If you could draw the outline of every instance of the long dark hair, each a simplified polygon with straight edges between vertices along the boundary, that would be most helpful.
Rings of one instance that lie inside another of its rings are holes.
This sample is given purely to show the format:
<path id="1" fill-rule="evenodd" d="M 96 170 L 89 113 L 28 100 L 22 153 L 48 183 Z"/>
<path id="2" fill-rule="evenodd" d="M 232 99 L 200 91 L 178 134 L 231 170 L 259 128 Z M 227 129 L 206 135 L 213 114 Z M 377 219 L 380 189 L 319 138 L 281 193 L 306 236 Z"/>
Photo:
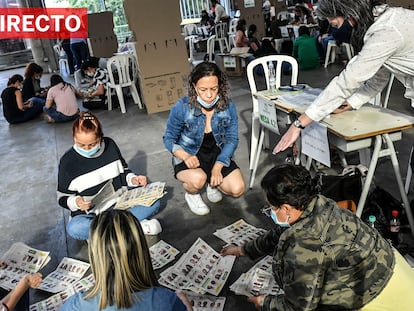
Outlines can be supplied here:
<path id="1" fill-rule="evenodd" d="M 268 172 L 266 174 L 261 182 L 261 186 L 266 196 L 268 202 L 273 206 L 278 207 L 284 204 L 288 204 L 299 210 L 304 210 L 312 199 L 316 196 L 317 192 L 314 181 L 311 177 L 310 173 L 303 166 L 290 165 L 284 164 L 286 165 L 280 165 L 273 168 Z"/>
<path id="2" fill-rule="evenodd" d="M 385 3 L 381 0 L 319 0 L 316 12 L 318 17 L 322 19 L 331 18 L 339 16 L 346 18 L 352 18 L 357 24 L 353 26 L 353 30 L 351 36 L 351 43 L 356 53 L 357 53 L 362 49 L 364 36 L 368 29 L 374 22 L 373 8 L 376 6 Z"/>
<path id="3" fill-rule="evenodd" d="M 16 75 L 11 76 L 8 81 L 7 86 L 9 86 L 17 82 L 17 81 L 22 82 L 24 77 L 19 74 L 14 74 Z"/>
<path id="4" fill-rule="evenodd" d="M 218 78 L 218 82 L 219 88 L 218 94 L 220 98 L 215 106 L 215 110 L 221 111 L 225 110 L 228 106 L 230 101 L 229 96 L 229 91 L 228 80 L 226 74 L 220 70 L 218 66 L 214 63 L 208 62 L 202 62 L 195 67 L 192 71 L 189 76 L 188 83 L 188 94 L 190 103 L 193 105 L 201 108 L 201 105 L 197 101 L 197 93 L 195 89 L 195 86 L 200 79 L 204 77 L 215 76 Z"/>
<path id="5" fill-rule="evenodd" d="M 61 83 L 63 84 L 61 90 L 65 89 L 66 87 L 70 87 L 74 92 L 74 87 L 69 83 L 65 81 L 64 80 L 60 75 L 56 74 L 53 74 L 50 79 L 50 83 L 51 87 L 55 86 Z"/>

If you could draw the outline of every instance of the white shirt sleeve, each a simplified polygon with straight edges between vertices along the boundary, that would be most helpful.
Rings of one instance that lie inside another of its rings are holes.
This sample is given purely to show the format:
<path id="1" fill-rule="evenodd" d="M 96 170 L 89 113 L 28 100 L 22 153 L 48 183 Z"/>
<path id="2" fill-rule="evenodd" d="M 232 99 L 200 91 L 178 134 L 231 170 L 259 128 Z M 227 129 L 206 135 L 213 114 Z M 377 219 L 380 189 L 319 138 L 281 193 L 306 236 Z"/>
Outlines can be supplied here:
<path id="1" fill-rule="evenodd" d="M 378 93 L 386 85 L 388 73 L 383 70 L 379 71 L 384 65 L 386 61 L 404 46 L 404 39 L 399 31 L 391 25 L 380 23 L 377 25 L 373 24 L 369 29 L 364 38 L 364 45 L 360 53 L 353 58 L 342 72 L 330 82 L 326 88 L 311 105 L 305 112 L 312 120 L 319 121 L 341 105 L 344 101 L 348 100 L 352 107 L 357 108 L 361 106 Z"/>

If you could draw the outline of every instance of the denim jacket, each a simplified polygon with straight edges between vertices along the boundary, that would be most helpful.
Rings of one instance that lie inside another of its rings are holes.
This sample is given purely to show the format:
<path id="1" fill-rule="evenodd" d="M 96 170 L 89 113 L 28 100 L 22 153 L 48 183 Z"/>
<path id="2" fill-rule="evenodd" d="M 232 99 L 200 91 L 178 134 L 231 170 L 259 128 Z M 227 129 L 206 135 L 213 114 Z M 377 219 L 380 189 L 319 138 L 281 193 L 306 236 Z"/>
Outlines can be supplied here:
<path id="1" fill-rule="evenodd" d="M 205 130 L 206 115 L 204 115 L 199 107 L 192 106 L 189 102 L 189 98 L 187 96 L 180 99 L 171 109 L 163 139 L 164 144 L 171 153 L 181 149 L 193 155 L 197 154 L 202 144 Z M 221 150 L 216 161 L 221 163 L 225 166 L 229 166 L 231 157 L 232 157 L 237 147 L 239 139 L 238 136 L 238 117 L 236 108 L 232 101 L 225 111 L 215 111 L 212 117 L 211 122 L 212 131 L 217 145 Z M 173 157 L 173 164 L 176 165 L 183 161 L 175 157 Z"/>

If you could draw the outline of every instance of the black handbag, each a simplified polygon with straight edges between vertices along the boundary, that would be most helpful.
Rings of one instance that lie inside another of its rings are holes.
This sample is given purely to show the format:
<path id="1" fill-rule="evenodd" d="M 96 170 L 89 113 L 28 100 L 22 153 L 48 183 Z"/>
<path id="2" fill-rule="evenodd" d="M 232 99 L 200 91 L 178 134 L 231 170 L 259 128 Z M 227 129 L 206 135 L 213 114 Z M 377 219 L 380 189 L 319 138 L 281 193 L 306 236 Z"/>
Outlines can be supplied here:
<path id="1" fill-rule="evenodd" d="M 340 201 L 351 200 L 357 205 L 359 201 L 361 195 L 362 189 L 362 175 L 359 169 L 355 168 L 342 175 L 326 175 L 321 173 L 316 175 L 317 180 L 316 182 L 319 193 L 335 201 Z"/>

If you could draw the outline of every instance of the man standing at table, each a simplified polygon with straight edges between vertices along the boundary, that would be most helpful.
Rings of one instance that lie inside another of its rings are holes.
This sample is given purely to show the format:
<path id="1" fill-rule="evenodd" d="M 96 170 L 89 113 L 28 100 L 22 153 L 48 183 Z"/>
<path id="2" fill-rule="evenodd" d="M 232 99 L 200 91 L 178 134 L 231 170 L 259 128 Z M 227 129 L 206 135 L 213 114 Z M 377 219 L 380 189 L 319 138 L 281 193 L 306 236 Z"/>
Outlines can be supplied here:
<path id="1" fill-rule="evenodd" d="M 282 151 L 293 145 L 299 136 L 302 129 L 314 121 L 319 121 L 331 113 L 338 113 L 353 109 L 357 109 L 366 103 L 384 88 L 388 82 L 391 73 L 406 86 L 405 97 L 410 99 L 414 108 L 414 33 L 411 26 L 414 16 L 414 11 L 406 9 L 388 6 L 381 1 L 363 0 L 320 0 L 316 12 L 319 18 L 327 18 L 332 26 L 339 28 L 348 17 L 354 26 L 351 37 L 351 43 L 355 51 L 356 55 L 339 75 L 335 77 L 318 97 L 288 130 L 275 147 L 274 154 Z"/>

